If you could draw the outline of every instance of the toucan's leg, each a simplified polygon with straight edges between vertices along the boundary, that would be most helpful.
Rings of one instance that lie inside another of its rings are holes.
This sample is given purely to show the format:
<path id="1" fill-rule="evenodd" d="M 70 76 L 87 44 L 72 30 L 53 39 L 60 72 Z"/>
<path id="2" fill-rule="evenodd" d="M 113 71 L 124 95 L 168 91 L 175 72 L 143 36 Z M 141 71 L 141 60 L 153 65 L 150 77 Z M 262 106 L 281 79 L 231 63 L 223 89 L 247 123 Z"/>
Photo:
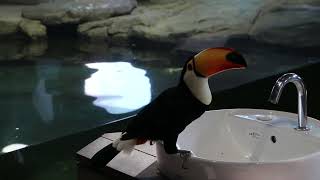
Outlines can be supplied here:
<path id="1" fill-rule="evenodd" d="M 176 154 L 178 153 L 182 161 L 182 168 L 185 169 L 186 169 L 185 164 L 188 159 L 192 156 L 192 152 L 187 150 L 181 150 L 177 148 L 176 143 L 178 136 L 174 137 L 176 138 L 169 138 L 164 140 L 164 148 L 167 154 Z"/>
<path id="2" fill-rule="evenodd" d="M 176 145 L 176 143 L 178 136 L 172 136 L 172 137 L 164 139 L 163 141 L 164 145 L 164 148 L 167 154 L 174 154 L 178 153 L 178 149 Z"/>

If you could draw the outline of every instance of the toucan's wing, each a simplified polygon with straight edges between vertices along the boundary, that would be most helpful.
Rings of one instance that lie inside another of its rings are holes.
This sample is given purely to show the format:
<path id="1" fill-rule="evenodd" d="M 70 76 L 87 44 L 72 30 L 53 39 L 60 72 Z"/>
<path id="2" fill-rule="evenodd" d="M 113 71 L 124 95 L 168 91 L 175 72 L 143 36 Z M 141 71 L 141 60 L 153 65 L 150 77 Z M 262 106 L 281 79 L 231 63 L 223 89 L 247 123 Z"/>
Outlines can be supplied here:
<path id="1" fill-rule="evenodd" d="M 201 107 L 200 102 L 196 101 L 192 94 L 186 88 L 177 86 L 177 87 L 167 89 L 162 93 L 154 100 L 149 104 L 142 109 L 128 126 L 126 131 L 128 135 L 126 139 L 135 138 L 137 137 L 155 140 L 162 139 L 167 136 L 173 135 L 177 135 L 193 120 L 200 116 L 204 112 L 201 108 L 201 112 L 197 111 L 197 107 L 194 107 L 198 102 Z"/>
<path id="2" fill-rule="evenodd" d="M 128 125 L 126 130 L 127 136 L 125 139 L 150 136 L 151 131 L 153 131 L 152 137 L 158 133 L 155 132 L 158 128 L 166 126 L 167 123 L 168 127 L 170 119 L 173 119 L 175 108 L 177 103 L 176 99 L 178 94 L 176 88 L 170 88 L 161 93 L 160 95 L 142 109 L 139 112 L 136 116 Z"/>

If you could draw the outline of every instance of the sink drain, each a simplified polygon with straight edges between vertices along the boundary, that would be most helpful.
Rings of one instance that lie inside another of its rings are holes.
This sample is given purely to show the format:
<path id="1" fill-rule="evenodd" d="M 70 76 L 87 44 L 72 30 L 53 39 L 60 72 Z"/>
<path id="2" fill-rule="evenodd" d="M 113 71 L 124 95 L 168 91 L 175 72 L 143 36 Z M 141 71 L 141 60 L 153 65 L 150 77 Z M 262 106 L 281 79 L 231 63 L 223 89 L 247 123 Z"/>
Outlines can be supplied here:
<path id="1" fill-rule="evenodd" d="M 277 140 L 275 136 L 271 136 L 271 141 L 274 143 L 276 143 Z"/>

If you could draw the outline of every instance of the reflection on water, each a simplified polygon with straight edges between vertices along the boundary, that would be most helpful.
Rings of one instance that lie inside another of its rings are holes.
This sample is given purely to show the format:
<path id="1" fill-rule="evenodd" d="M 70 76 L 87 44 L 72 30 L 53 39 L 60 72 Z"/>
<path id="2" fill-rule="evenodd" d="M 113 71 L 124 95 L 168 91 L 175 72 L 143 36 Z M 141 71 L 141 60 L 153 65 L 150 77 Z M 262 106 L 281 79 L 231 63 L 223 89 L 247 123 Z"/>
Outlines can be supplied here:
<path id="1" fill-rule="evenodd" d="M 65 41 L 59 44 L 49 46 L 49 51 L 43 56 L 31 59 L 23 59 L 23 61 L 13 61 L 7 58 L 0 62 L 0 166 L 0 179 L 62 179 L 78 179 L 77 169 L 73 154 L 90 141 L 92 137 L 101 132 L 93 129 L 100 126 L 111 127 L 106 124 L 135 114 L 138 109 L 169 87 L 176 85 L 179 79 L 180 69 L 184 62 L 184 58 L 173 56 L 166 50 L 155 49 L 151 51 L 126 48 L 108 48 L 100 45 L 89 48 L 85 46 L 80 52 L 70 50 L 71 44 L 78 45 L 67 39 L 68 46 Z M 298 54 L 294 51 L 277 51 L 263 47 L 249 47 L 242 42 L 236 48 L 242 50 L 248 58 L 248 69 L 244 71 L 232 71 L 213 77 L 209 82 L 214 95 L 214 109 L 243 107 L 272 109 L 276 107 L 264 105 L 276 78 L 262 81 L 248 85 L 243 84 L 300 67 L 307 64 L 319 62 L 319 58 L 312 58 L 310 54 Z M 319 118 L 317 114 L 320 100 L 316 97 L 320 88 L 314 88 L 317 83 L 314 75 L 320 68 L 320 63 L 312 69 L 301 74 L 305 79 L 311 96 L 310 103 L 310 115 Z M 292 109 L 296 113 L 296 106 L 292 101 L 293 94 L 288 94 L 287 104 L 283 104 L 281 108 L 285 110 Z M 26 148 L 14 153 L 2 154 L 10 151 L 41 143 L 42 145 Z M 57 138 L 58 142 L 43 143 Z M 235 89 L 239 84 L 244 86 Z M 72 138 L 64 137 L 73 134 Z M 314 61 L 306 61 L 306 59 L 314 59 Z M 282 103 L 287 99 L 284 95 Z"/>
<path id="2" fill-rule="evenodd" d="M 2 153 L 6 153 L 11 152 L 16 150 L 21 149 L 25 147 L 27 147 L 27 145 L 25 144 L 21 144 L 15 143 L 17 144 L 12 144 L 8 145 L 3 148 L 2 149 Z"/>
<path id="3" fill-rule="evenodd" d="M 33 145 L 94 128 L 135 114 L 137 110 L 147 104 L 159 94 L 169 87 L 176 85 L 179 79 L 180 69 L 184 62 L 184 58 L 172 55 L 166 50 L 160 51 L 160 49 L 149 51 L 145 49 L 113 48 L 100 47 L 101 51 L 97 52 L 70 51 L 65 44 L 60 44 L 50 47 L 58 47 L 49 50 L 47 54 L 37 58 L 20 61 L 0 61 L 0 122 L 0 154 L 7 151 L 2 151 L 4 147 L 14 144 L 20 144 Z M 214 94 L 250 82 L 312 63 L 319 62 L 319 57 L 313 62 L 304 61 L 311 55 L 297 54 L 292 51 L 275 51 L 271 49 L 253 47 L 249 48 L 241 45 L 248 60 L 248 69 L 244 71 L 233 71 L 215 76 L 210 79 L 210 85 Z M 236 104 L 233 94 L 229 99 L 224 95 L 219 106 L 219 98 L 215 98 L 215 107 L 228 107 L 227 104 Z M 239 106 L 243 107 L 243 103 L 239 101 Z M 94 46 L 93 50 L 98 49 Z"/>
<path id="4" fill-rule="evenodd" d="M 36 108 L 43 121 L 48 123 L 54 119 L 53 98 L 51 94 L 47 92 L 46 85 L 46 81 L 50 79 L 56 79 L 59 73 L 59 65 L 51 64 L 52 65 L 44 64 L 38 64 L 36 68 L 37 68 L 37 72 L 38 82 L 36 86 L 35 87 L 33 94 L 33 101 L 34 105 Z"/>
<path id="5" fill-rule="evenodd" d="M 119 114 L 131 112 L 140 108 L 148 104 L 151 100 L 151 86 L 150 81 L 148 77 L 146 77 L 146 72 L 145 70 L 133 67 L 130 63 L 126 62 L 113 62 L 109 63 L 105 62 L 106 63 L 94 63 L 86 64 L 86 66 L 93 69 L 97 69 L 98 71 L 92 74 L 91 77 L 85 80 L 85 85 L 84 90 L 86 95 L 92 96 L 98 98 L 92 103 L 95 105 L 103 108 L 107 111 L 112 114 Z"/>
<path id="6" fill-rule="evenodd" d="M 179 72 L 169 73 L 164 69 L 143 64 L 114 61 L 109 62 L 108 57 L 104 62 L 86 63 L 65 63 L 53 58 L 45 58 L 40 61 L 33 61 L 13 62 L 15 61 L 0 62 L 0 122 L 0 154 L 58 138 L 94 128 L 127 117 L 134 115 L 138 109 L 146 105 L 155 97 L 166 88 L 175 84 Z"/>
<path id="7" fill-rule="evenodd" d="M 33 101 L 35 106 L 39 113 L 39 114 L 41 117 L 45 122 L 49 122 L 53 120 L 54 116 L 53 112 L 52 95 L 51 95 L 46 92 L 45 85 L 45 79 L 41 78 L 38 83 L 34 91 Z"/>

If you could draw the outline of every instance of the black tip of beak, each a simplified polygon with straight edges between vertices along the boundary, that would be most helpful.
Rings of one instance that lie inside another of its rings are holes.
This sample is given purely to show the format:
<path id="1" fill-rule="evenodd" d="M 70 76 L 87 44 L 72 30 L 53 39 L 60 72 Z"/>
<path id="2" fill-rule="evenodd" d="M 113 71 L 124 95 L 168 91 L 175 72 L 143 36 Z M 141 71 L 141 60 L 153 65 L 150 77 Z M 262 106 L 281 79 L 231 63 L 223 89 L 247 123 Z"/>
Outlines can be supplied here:
<path id="1" fill-rule="evenodd" d="M 236 52 L 232 52 L 228 54 L 227 53 L 226 58 L 227 60 L 233 63 L 238 64 L 242 66 L 247 67 L 247 64 L 245 60 L 242 55 Z"/>

